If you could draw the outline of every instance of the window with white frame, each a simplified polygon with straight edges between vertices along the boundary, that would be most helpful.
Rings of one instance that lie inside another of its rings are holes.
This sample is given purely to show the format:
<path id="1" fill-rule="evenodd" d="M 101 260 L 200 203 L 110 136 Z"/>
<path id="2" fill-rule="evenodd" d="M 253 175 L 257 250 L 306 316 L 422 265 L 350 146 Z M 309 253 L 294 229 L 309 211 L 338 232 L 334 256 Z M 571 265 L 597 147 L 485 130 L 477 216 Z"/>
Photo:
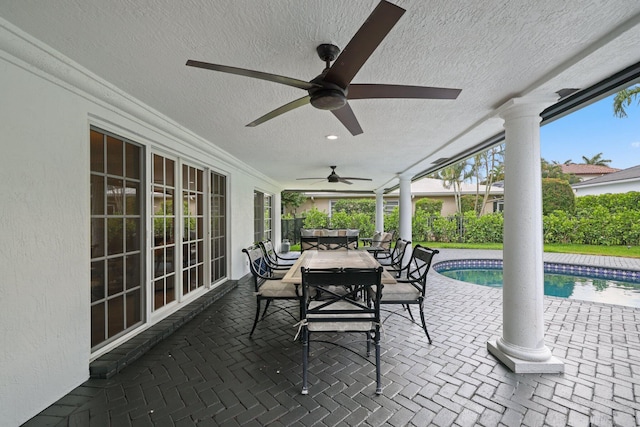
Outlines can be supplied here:
<path id="1" fill-rule="evenodd" d="M 397 200 L 389 200 L 384 202 L 384 214 L 391 214 L 395 208 L 399 206 L 399 201 Z"/>
<path id="2" fill-rule="evenodd" d="M 256 243 L 263 240 L 270 240 L 272 237 L 272 196 L 258 191 L 254 191 L 254 242 Z"/>

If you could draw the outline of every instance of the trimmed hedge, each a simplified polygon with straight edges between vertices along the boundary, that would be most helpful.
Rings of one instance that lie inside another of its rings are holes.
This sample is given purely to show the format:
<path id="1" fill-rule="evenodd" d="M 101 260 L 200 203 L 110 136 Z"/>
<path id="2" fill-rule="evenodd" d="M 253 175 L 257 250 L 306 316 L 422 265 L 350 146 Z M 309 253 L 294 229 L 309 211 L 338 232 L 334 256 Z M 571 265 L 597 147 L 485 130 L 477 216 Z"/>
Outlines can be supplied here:
<path id="1" fill-rule="evenodd" d="M 544 243 L 640 246 L 640 192 L 630 192 L 625 194 L 608 194 L 597 196 L 583 196 L 575 199 L 575 214 L 569 202 L 569 211 L 557 209 L 543 216 Z M 467 243 L 498 243 L 503 241 L 503 215 L 499 212 L 478 216 L 470 211 L 462 217 L 454 215 L 446 217 L 436 214 L 429 214 L 427 209 L 417 209 L 412 221 L 412 241 L 462 242 Z M 362 213 L 347 214 L 343 211 L 334 213 L 331 223 L 332 228 L 360 228 L 360 236 L 365 237 L 372 235 L 374 231 L 374 220 L 370 214 Z M 305 220 L 305 227 L 326 227 L 329 221 L 325 213 L 311 210 Z M 397 206 L 391 213 L 385 216 L 385 231 L 399 230 L 399 212 Z"/>
<path id="2" fill-rule="evenodd" d="M 568 181 L 554 178 L 542 178 L 542 195 L 543 215 L 546 215 L 555 211 L 560 210 L 569 213 L 575 212 L 575 197 L 572 188 Z"/>

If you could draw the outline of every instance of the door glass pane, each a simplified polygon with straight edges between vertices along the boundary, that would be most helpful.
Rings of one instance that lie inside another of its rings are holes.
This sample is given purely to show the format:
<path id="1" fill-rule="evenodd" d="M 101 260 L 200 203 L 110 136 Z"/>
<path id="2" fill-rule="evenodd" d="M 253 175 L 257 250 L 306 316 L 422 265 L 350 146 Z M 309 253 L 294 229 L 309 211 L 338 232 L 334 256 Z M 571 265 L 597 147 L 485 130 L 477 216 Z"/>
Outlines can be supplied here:
<path id="1" fill-rule="evenodd" d="M 153 155 L 153 182 L 156 184 L 164 184 L 164 158 L 157 155 Z"/>
<path id="2" fill-rule="evenodd" d="M 123 176 L 123 141 L 107 135 L 107 173 L 111 175 Z"/>
<path id="3" fill-rule="evenodd" d="M 122 256 L 117 258 L 112 258 L 107 261 L 107 274 L 108 284 L 107 288 L 109 297 L 122 292 L 124 288 L 124 278 L 123 271 L 124 265 Z"/>
<path id="4" fill-rule="evenodd" d="M 104 231 L 105 219 L 103 218 L 92 218 L 91 221 L 91 256 L 92 258 L 104 256 L 105 252 L 105 229 Z"/>
<path id="5" fill-rule="evenodd" d="M 91 303 L 102 299 L 105 297 L 105 275 L 104 260 L 93 262 L 91 264 Z"/>
<path id="6" fill-rule="evenodd" d="M 140 215 L 140 199 L 138 195 L 140 183 L 127 180 L 125 186 L 125 198 L 126 202 L 125 207 L 125 211 L 126 215 Z"/>
<path id="7" fill-rule="evenodd" d="M 90 145 L 91 167 L 92 171 L 100 172 L 104 172 L 104 152 L 105 148 L 104 139 L 104 135 L 98 132 L 92 130 L 90 133 Z"/>
<path id="8" fill-rule="evenodd" d="M 105 199 L 104 176 L 100 175 L 95 175 L 91 174 L 91 215 L 105 215 L 105 205 L 104 201 Z"/>
<path id="9" fill-rule="evenodd" d="M 124 316 L 124 296 L 121 295 L 116 297 L 109 299 L 107 304 L 108 310 L 108 337 L 111 338 L 118 334 L 124 330 L 125 321 Z"/>
<path id="10" fill-rule="evenodd" d="M 105 329 L 105 304 L 97 304 L 91 306 L 91 346 L 94 347 L 98 345 L 103 342 L 106 338 Z"/>
<path id="11" fill-rule="evenodd" d="M 140 177 L 141 162 L 140 161 L 140 152 L 139 148 L 131 144 L 126 144 L 126 177 L 133 179 L 139 179 Z"/>
<path id="12" fill-rule="evenodd" d="M 141 243 L 140 234 L 140 220 L 137 218 L 133 219 L 128 219 L 125 221 L 126 231 L 126 252 L 139 251 L 140 249 L 140 241 Z"/>

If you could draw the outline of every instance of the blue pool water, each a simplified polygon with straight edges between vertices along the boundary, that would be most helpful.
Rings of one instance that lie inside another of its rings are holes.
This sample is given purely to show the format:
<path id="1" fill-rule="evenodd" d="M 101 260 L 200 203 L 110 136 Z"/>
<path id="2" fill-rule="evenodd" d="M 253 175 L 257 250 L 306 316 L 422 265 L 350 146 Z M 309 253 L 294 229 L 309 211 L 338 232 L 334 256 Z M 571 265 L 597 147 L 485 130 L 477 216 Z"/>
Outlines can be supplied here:
<path id="1" fill-rule="evenodd" d="M 635 272 L 589 267 L 570 266 L 559 264 L 545 263 L 544 295 L 588 301 L 620 305 L 640 308 L 640 272 Z M 434 270 L 443 275 L 458 280 L 490 287 L 502 287 L 503 279 L 502 262 L 495 260 L 477 260 L 472 263 L 460 261 L 450 261 L 434 265 Z"/>

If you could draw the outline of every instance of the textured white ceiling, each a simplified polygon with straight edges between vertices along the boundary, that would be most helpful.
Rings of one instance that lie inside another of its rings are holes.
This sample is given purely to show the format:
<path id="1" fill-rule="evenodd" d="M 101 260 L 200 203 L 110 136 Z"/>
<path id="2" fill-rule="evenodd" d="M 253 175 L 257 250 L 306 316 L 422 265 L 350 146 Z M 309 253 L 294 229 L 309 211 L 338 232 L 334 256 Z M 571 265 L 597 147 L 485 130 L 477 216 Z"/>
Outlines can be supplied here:
<path id="1" fill-rule="evenodd" d="M 319 43 L 334 43 L 343 49 L 379 1 L 307 0 L 180 0 L 1 0 L 0 16 L 173 120 L 259 170 L 287 188 L 370 190 L 394 185 L 396 173 L 416 173 L 429 167 L 435 159 L 452 156 L 503 130 L 501 120 L 493 118 L 497 107 L 512 97 L 535 94 L 550 95 L 561 88 L 584 88 L 640 60 L 640 3 L 636 0 L 579 1 L 537 0 L 489 0 L 466 2 L 443 0 L 396 0 L 407 11 L 354 79 L 352 83 L 383 83 L 462 88 L 458 100 L 355 100 L 350 103 L 365 133 L 352 137 L 331 113 L 304 106 L 251 129 L 244 126 L 275 108 L 307 94 L 301 90 L 270 82 L 184 66 L 187 58 L 311 80 L 325 67 L 314 51 Z M 338 174 L 374 178 L 373 182 L 355 183 L 351 186 L 294 180 L 299 177 L 329 175 L 329 165 L 338 165 Z M 339 135 L 337 142 L 324 139 L 327 134 Z"/>

